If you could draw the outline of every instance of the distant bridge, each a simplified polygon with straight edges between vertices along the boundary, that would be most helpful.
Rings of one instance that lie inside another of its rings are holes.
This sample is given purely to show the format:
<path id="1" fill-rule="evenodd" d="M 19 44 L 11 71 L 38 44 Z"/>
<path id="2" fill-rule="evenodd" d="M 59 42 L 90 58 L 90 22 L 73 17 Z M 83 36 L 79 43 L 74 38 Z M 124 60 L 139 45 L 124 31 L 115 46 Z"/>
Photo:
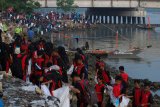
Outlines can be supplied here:
<path id="1" fill-rule="evenodd" d="M 75 0 L 74 5 L 80 7 L 98 7 L 113 8 L 140 8 L 138 7 L 143 8 L 160 8 L 160 0 Z M 57 7 L 56 2 L 56 0 L 34 0 L 40 2 L 41 6 L 44 7 Z"/>

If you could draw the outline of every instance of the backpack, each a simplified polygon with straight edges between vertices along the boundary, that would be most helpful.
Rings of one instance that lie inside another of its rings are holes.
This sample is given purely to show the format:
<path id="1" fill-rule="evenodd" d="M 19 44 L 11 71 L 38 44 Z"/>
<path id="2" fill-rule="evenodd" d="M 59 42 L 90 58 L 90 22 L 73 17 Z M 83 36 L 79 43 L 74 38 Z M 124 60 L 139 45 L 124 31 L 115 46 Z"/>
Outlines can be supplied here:
<path id="1" fill-rule="evenodd" d="M 22 55 L 19 57 L 15 56 L 13 60 L 13 62 L 11 66 L 11 70 L 13 75 L 14 76 L 18 78 L 23 79 L 25 67 L 25 63 L 27 58 L 27 55 Z"/>
<path id="2" fill-rule="evenodd" d="M 91 102 L 91 94 L 88 87 L 88 81 L 84 80 L 83 80 L 79 82 L 81 83 L 80 84 L 83 90 L 84 96 L 85 105 L 86 104 L 90 104 Z"/>

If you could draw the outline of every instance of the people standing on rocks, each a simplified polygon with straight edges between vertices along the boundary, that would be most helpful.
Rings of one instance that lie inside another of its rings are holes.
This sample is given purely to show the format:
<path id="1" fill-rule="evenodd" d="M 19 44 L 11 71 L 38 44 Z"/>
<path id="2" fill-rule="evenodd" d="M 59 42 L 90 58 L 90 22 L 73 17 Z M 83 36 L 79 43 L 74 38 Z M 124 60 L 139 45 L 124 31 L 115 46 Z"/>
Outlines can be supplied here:
<path id="1" fill-rule="evenodd" d="M 121 82 L 122 86 L 122 93 L 125 94 L 126 94 L 128 86 L 128 75 L 124 70 L 124 66 L 120 66 L 119 69 L 120 73 L 119 76 L 121 76 L 122 80 L 122 84 Z"/>
<path id="2" fill-rule="evenodd" d="M 87 82 L 86 81 L 81 79 L 79 75 L 77 73 L 73 73 L 71 76 L 73 82 L 73 86 L 70 86 L 70 88 L 75 94 L 76 92 L 77 100 L 77 107 L 87 107 L 89 103 L 89 97 L 87 87 Z"/>
<path id="3" fill-rule="evenodd" d="M 88 79 L 84 77 L 86 77 L 85 74 L 86 70 L 85 66 L 83 62 L 83 59 L 81 55 L 77 55 L 79 56 L 76 56 L 74 60 L 74 65 L 73 63 L 74 66 L 73 73 L 77 73 L 78 76 L 83 80 L 84 79 Z"/>
<path id="4" fill-rule="evenodd" d="M 141 103 L 140 100 L 141 102 L 141 98 L 142 90 L 140 85 L 140 81 L 139 80 L 135 80 L 134 83 L 133 95 L 132 93 L 133 97 L 133 99 L 132 106 L 135 107 L 139 107 Z"/>
<path id="5" fill-rule="evenodd" d="M 100 55 L 96 56 L 96 63 L 95 68 L 96 74 L 100 68 L 100 64 L 104 61 L 102 61 L 100 56 L 98 56 Z"/>
<path id="6" fill-rule="evenodd" d="M 111 79 L 110 75 L 109 70 L 108 72 L 105 68 L 105 66 L 104 62 L 101 62 L 99 65 L 100 68 L 98 69 L 97 73 L 97 77 L 102 77 L 103 78 L 103 82 L 104 84 L 108 84 L 109 86 Z"/>
<path id="7" fill-rule="evenodd" d="M 150 90 L 150 83 L 144 83 L 144 89 L 142 91 L 141 96 L 141 100 L 140 107 L 151 107 L 151 104 L 153 104 L 153 98 L 152 94 Z"/>
<path id="8" fill-rule="evenodd" d="M 98 84 L 95 85 L 95 90 L 97 97 L 98 101 L 97 105 L 98 103 L 98 107 L 103 107 L 104 91 L 105 87 L 104 89 L 105 85 L 103 83 L 103 78 L 101 77 L 99 77 L 97 78 Z"/>

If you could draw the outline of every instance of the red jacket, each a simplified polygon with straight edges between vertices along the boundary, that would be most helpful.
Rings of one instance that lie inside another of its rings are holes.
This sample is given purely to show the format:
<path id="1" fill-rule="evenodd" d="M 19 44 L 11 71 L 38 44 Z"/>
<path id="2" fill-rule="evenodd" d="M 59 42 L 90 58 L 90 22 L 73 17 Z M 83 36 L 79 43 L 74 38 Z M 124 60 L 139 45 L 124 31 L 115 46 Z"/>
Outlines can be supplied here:
<path id="1" fill-rule="evenodd" d="M 35 64 L 36 62 L 38 66 L 42 68 L 44 63 L 44 58 L 38 58 L 35 60 Z"/>
<path id="2" fill-rule="evenodd" d="M 100 84 L 96 84 L 95 89 L 98 100 L 98 102 L 102 102 L 103 100 L 104 87 L 104 84 L 98 85 Z"/>
<path id="3" fill-rule="evenodd" d="M 145 104 L 149 103 L 149 98 L 151 94 L 151 92 L 150 91 L 144 92 L 146 91 L 142 91 L 141 100 L 141 104 Z M 149 107 L 147 104 L 146 106 L 142 106 L 145 107 Z"/>
<path id="4" fill-rule="evenodd" d="M 125 73 L 121 73 L 120 75 L 125 82 L 128 83 L 128 74 L 124 72 Z"/>
<path id="5" fill-rule="evenodd" d="M 110 82 L 110 78 L 106 71 L 104 71 L 106 70 L 102 71 L 102 74 L 104 83 L 105 83 L 109 84 Z"/>
<path id="6" fill-rule="evenodd" d="M 117 99 L 121 94 L 121 84 L 115 84 L 113 87 L 113 94 Z"/>
<path id="7" fill-rule="evenodd" d="M 140 101 L 141 95 L 142 92 L 140 88 L 134 88 L 133 97 L 133 103 L 134 107 L 136 107 L 140 105 Z"/>
<path id="8" fill-rule="evenodd" d="M 74 72 L 75 72 L 81 77 L 84 72 L 83 70 L 84 66 L 84 64 L 74 64 Z"/>

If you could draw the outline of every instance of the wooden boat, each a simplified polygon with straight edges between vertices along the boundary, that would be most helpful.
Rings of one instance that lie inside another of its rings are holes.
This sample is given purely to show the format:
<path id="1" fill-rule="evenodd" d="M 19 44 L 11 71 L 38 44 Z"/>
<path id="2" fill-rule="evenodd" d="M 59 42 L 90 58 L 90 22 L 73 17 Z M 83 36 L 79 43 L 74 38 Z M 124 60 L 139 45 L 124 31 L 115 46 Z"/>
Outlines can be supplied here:
<path id="1" fill-rule="evenodd" d="M 105 50 L 100 50 L 96 49 L 98 50 L 86 50 L 86 52 L 84 53 L 95 55 L 108 56 L 108 54 L 109 52 Z"/>
<path id="2" fill-rule="evenodd" d="M 137 25 L 138 28 L 151 30 L 155 29 L 155 27 L 151 26 L 150 27 L 147 25 Z"/>

